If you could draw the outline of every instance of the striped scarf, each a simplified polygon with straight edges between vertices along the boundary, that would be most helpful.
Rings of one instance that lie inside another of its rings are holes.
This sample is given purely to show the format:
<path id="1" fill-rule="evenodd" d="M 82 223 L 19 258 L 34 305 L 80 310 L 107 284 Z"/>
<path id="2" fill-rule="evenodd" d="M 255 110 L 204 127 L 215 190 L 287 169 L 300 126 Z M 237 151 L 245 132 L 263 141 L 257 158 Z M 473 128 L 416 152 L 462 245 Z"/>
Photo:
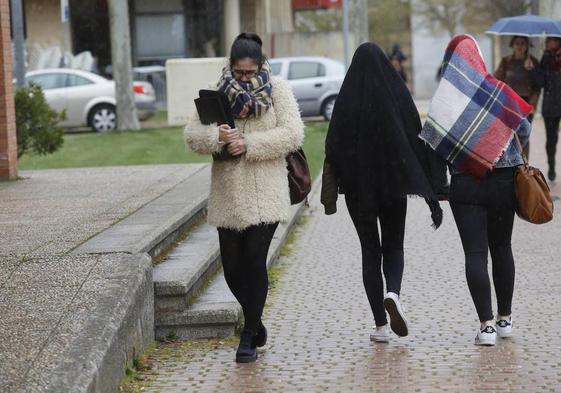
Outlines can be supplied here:
<path id="1" fill-rule="evenodd" d="M 509 86 L 493 77 L 486 70 L 479 47 L 474 38 L 468 35 L 460 35 L 453 38 L 447 47 L 443 63 L 440 83 L 430 105 L 428 117 L 419 137 L 430 145 L 433 150 L 451 164 L 459 171 L 480 178 L 493 169 L 514 137 L 514 132 L 523 127 L 531 127 L 526 117 L 534 108 L 517 95 Z"/>
<path id="2" fill-rule="evenodd" d="M 252 114 L 259 117 L 265 113 L 272 105 L 272 96 L 271 98 L 272 89 L 270 81 L 270 66 L 265 62 L 257 75 L 246 82 L 242 81 L 238 81 L 233 78 L 232 72 L 229 66 L 225 67 L 222 72 L 222 76 L 218 83 L 218 90 L 224 92 L 227 96 L 231 104 L 232 114 L 237 118 L 241 118 L 240 114 L 245 104 L 249 101 L 249 111 L 247 116 Z"/>

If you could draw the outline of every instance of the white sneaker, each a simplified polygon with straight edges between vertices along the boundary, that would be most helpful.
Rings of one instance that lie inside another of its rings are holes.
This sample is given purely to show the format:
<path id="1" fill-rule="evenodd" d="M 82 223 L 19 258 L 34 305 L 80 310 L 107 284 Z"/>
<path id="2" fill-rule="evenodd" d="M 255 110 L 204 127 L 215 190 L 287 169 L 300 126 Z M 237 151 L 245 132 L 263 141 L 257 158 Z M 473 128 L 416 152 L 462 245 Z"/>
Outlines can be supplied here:
<path id="1" fill-rule="evenodd" d="M 393 332 L 397 334 L 398 336 L 403 337 L 408 335 L 408 326 L 407 321 L 404 315 L 403 309 L 399 300 L 399 296 L 395 293 L 389 291 L 384 298 L 384 305 L 390 317 L 390 326 Z"/>
<path id="2" fill-rule="evenodd" d="M 498 320 L 496 324 L 497 334 L 500 338 L 507 338 L 512 336 L 512 331 L 513 327 L 512 322 L 512 318 L 511 316 L 506 319 L 505 317 L 501 317 L 501 319 L 497 318 Z"/>
<path id="3" fill-rule="evenodd" d="M 375 342 L 384 343 L 388 343 L 390 338 L 387 328 L 387 324 L 378 328 L 375 328 L 375 332 L 370 335 L 370 340 Z"/>
<path id="4" fill-rule="evenodd" d="M 497 332 L 493 326 L 489 325 L 483 329 L 478 329 L 478 331 L 475 340 L 475 345 L 494 346 L 496 342 Z"/>

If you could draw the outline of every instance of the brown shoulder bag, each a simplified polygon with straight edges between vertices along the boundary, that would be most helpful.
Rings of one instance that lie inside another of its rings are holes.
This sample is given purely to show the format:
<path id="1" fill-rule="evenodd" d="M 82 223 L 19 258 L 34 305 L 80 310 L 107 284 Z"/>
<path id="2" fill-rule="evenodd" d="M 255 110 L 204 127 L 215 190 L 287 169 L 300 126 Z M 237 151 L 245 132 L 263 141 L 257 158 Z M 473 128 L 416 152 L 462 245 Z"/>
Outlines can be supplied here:
<path id="1" fill-rule="evenodd" d="M 516 199 L 516 212 L 520 218 L 534 224 L 542 224 L 551 221 L 553 217 L 553 204 L 549 187 L 541 171 L 537 168 L 530 166 L 524 154 L 522 154 L 524 164 L 515 168 L 514 180 Z M 523 151 L 519 138 L 515 132 L 515 137 L 521 152 Z"/>
<path id="2" fill-rule="evenodd" d="M 297 204 L 305 200 L 311 189 L 311 178 L 306 158 L 303 150 L 301 148 L 288 154 L 286 158 L 288 173 L 288 177 L 291 205 Z"/>

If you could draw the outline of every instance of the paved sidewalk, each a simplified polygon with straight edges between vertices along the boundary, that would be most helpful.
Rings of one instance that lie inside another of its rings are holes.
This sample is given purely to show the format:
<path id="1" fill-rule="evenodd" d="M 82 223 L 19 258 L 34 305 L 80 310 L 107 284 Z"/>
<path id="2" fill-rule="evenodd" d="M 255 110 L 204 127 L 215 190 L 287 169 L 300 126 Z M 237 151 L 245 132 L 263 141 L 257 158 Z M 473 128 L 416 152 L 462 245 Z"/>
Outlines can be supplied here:
<path id="1" fill-rule="evenodd" d="M 234 362 L 236 340 L 199 342 L 183 344 L 160 344 L 147 361 L 153 368 L 141 376 L 151 381 L 148 392 L 316 392 L 331 391 L 348 392 L 389 391 L 394 392 L 477 391 L 558 392 L 561 385 L 561 313 L 561 252 L 558 245 L 561 234 L 561 219 L 558 215 L 552 223 L 541 226 L 529 225 L 516 218 L 513 244 L 517 273 L 513 308 L 516 333 L 512 339 L 500 340 L 495 348 L 481 348 L 473 344 L 478 322 L 465 280 L 461 245 L 448 204 L 444 204 L 445 218 L 443 226 L 435 233 L 430 227 L 428 210 L 421 199 L 409 199 L 406 235 L 406 261 L 402 297 L 411 324 L 410 335 L 404 339 L 392 336 L 390 344 L 377 344 L 369 341 L 373 320 L 362 285 L 359 242 L 344 205 L 339 200 L 339 213 L 334 216 L 324 216 L 317 194 L 311 203 L 308 221 L 300 230 L 292 255 L 280 259 L 283 272 L 274 292 L 269 298 L 264 320 L 270 331 L 269 344 L 256 363 L 241 365 Z"/>
<path id="2" fill-rule="evenodd" d="M 96 339 L 109 343 L 114 339 L 109 333 L 121 324 L 123 319 L 121 312 L 130 312 L 129 304 L 135 297 L 133 292 L 142 289 L 151 294 L 151 262 L 148 256 L 136 256 L 124 251 L 114 252 L 108 248 L 94 253 L 76 255 L 75 249 L 94 236 L 124 219 L 148 203 L 180 186 L 205 165 L 199 164 L 183 165 L 139 166 L 28 171 L 20 172 L 21 180 L 0 184 L 0 392 L 43 391 L 53 378 L 71 380 L 60 368 L 76 371 L 80 378 L 87 381 L 87 372 L 92 370 L 90 358 L 101 357 L 106 353 L 90 344 Z M 138 309 L 152 315 L 140 315 L 144 320 L 153 321 L 152 299 L 141 299 Z M 124 367 L 126 343 L 139 337 L 123 337 L 119 343 L 122 347 L 116 370 Z M 153 322 L 150 326 L 143 326 L 144 340 L 153 340 Z M 79 391 L 83 386 L 73 385 L 73 391 Z M 97 388 L 102 390 L 104 381 L 99 381 Z M 53 391 L 62 391 L 58 384 Z"/>

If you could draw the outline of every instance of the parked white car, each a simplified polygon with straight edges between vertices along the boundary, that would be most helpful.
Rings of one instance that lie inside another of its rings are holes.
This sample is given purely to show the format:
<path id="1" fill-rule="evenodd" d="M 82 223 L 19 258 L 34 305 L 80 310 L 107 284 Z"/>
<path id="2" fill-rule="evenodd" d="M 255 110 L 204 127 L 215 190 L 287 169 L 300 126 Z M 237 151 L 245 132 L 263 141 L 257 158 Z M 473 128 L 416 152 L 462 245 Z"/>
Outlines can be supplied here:
<path id="1" fill-rule="evenodd" d="M 281 76 L 288 81 L 291 86 L 298 103 L 303 116 L 322 116 L 329 121 L 331 117 L 335 101 L 343 81 L 345 74 L 345 67 L 341 62 L 325 57 L 286 57 L 282 58 L 275 58 L 269 59 L 273 74 Z"/>
<path id="2" fill-rule="evenodd" d="M 88 126 L 99 132 L 110 131 L 116 127 L 116 113 L 115 82 L 93 73 L 74 69 L 57 68 L 55 69 L 44 69 L 30 72 L 26 74 L 26 80 L 37 84 L 42 87 L 48 104 L 54 109 L 58 111 L 66 110 L 66 120 L 60 123 L 64 127 L 77 127 Z M 147 82 L 134 82 L 133 86 L 135 103 L 140 121 L 149 118 L 156 112 L 154 88 Z"/>

